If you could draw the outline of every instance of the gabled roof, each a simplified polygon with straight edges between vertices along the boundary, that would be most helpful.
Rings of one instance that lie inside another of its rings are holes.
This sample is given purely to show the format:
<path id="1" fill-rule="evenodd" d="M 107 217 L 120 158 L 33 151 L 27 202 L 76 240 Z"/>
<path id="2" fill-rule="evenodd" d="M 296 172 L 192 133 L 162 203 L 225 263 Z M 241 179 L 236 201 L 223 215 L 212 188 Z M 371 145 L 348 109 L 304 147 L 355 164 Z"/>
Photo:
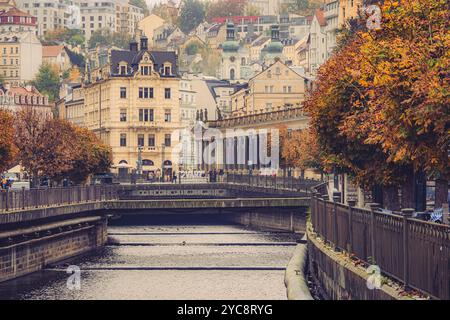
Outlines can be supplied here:
<path id="1" fill-rule="evenodd" d="M 154 66 L 155 71 L 159 72 L 159 70 L 165 62 L 171 63 L 172 67 L 172 74 L 176 76 L 178 75 L 177 64 L 177 57 L 175 52 L 171 51 L 157 51 L 143 50 L 136 52 L 129 51 L 125 50 L 111 50 L 111 74 L 117 74 L 119 70 L 119 64 L 123 61 L 127 63 L 129 67 L 132 67 L 134 71 L 137 71 L 137 67 L 143 55 L 147 52 L 149 53 L 152 60 L 153 60 Z M 165 77 L 169 77 L 165 75 L 160 73 L 160 76 Z"/>
<path id="2" fill-rule="evenodd" d="M 0 13 L 0 17 L 10 16 L 27 17 L 33 17 L 27 13 L 20 10 L 15 7 L 13 7 L 7 11 Z M 1 1 L 0 4 L 1 6 Z"/>
<path id="3" fill-rule="evenodd" d="M 315 14 L 316 17 L 318 21 L 320 26 L 326 26 L 327 24 L 326 20 L 324 16 L 324 11 L 320 9 L 316 9 Z"/>
<path id="4" fill-rule="evenodd" d="M 304 76 L 298 73 L 290 68 L 284 63 L 281 61 L 279 60 L 275 62 L 267 68 L 263 70 L 249 79 L 249 82 L 258 77 L 262 74 L 267 72 L 272 69 L 278 64 L 280 64 L 285 67 L 289 70 L 293 72 L 302 78 L 306 79 Z"/>
<path id="5" fill-rule="evenodd" d="M 252 46 L 260 46 L 264 44 L 265 43 L 270 40 L 270 37 L 268 36 L 263 36 L 255 40 L 252 44 Z"/>
<path id="6" fill-rule="evenodd" d="M 45 57 L 56 57 L 66 48 L 62 45 L 56 45 L 52 46 L 43 46 L 42 49 L 42 56 Z"/>

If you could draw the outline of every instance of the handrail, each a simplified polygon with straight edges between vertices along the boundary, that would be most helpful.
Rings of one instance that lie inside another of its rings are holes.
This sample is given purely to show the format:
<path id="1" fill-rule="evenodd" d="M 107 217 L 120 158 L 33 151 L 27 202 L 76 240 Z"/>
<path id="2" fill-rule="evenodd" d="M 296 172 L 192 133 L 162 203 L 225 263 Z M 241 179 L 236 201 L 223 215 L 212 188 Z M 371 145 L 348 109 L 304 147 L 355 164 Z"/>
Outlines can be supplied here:
<path id="1" fill-rule="evenodd" d="M 440 299 L 450 299 L 450 271 L 448 267 L 450 260 L 450 226 L 416 219 L 408 215 L 406 211 L 401 213 L 390 213 L 382 212 L 373 204 L 370 209 L 354 207 L 323 199 L 323 195 L 318 191 L 324 184 L 315 187 L 311 199 L 311 223 L 314 232 L 335 250 L 346 252 L 352 257 L 362 262 L 366 265 L 375 265 L 379 267 L 382 273 L 403 283 L 405 288 L 412 288 L 433 298 Z"/>

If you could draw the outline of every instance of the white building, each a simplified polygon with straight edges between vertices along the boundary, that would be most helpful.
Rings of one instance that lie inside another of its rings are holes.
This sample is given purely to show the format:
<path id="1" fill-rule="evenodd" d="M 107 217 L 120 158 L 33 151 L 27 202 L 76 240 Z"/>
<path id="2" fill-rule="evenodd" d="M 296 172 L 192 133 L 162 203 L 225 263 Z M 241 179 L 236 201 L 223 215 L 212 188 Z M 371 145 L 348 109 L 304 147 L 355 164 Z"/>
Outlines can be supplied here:
<path id="1" fill-rule="evenodd" d="M 113 32 L 127 33 L 134 37 L 135 32 L 138 27 L 138 22 L 144 18 L 144 14 L 143 9 L 130 5 L 127 0 L 103 0 L 100 2 L 95 2 L 91 0 L 75 0 L 80 7 L 82 28 L 87 42 L 89 40 L 93 32 L 100 29 L 108 29 Z"/>
<path id="2" fill-rule="evenodd" d="M 325 30 L 327 37 L 327 59 L 330 57 L 333 51 L 336 46 L 336 35 L 338 28 L 339 4 L 339 0 L 327 0 L 325 7 L 324 16 L 326 20 L 326 26 Z"/>
<path id="3" fill-rule="evenodd" d="M 99 1 L 89 0 L 17 0 L 18 7 L 29 14 L 37 17 L 38 29 L 38 35 L 43 36 L 49 31 L 62 28 L 68 28 L 75 27 L 74 22 L 78 23 L 79 19 L 80 26 L 84 33 L 87 42 L 95 30 L 106 28 L 114 32 L 122 32 L 134 35 L 138 23 L 144 16 L 143 9 L 129 4 L 129 0 L 103 0 Z M 74 10 L 75 7 L 79 7 L 79 10 Z M 80 17 L 74 17 L 74 15 L 80 15 Z"/>
<path id="4" fill-rule="evenodd" d="M 69 14 L 69 9 L 70 1 L 66 0 L 16 0 L 16 4 L 20 9 L 37 18 L 37 32 L 38 36 L 43 36 L 48 31 L 67 27 L 69 22 L 70 15 Z"/>
<path id="5" fill-rule="evenodd" d="M 322 10 L 318 9 L 315 14 L 311 23 L 310 32 L 309 60 L 309 67 L 310 73 L 314 76 L 317 72 L 318 68 L 327 60 L 327 37 L 326 28 L 327 24 Z"/>

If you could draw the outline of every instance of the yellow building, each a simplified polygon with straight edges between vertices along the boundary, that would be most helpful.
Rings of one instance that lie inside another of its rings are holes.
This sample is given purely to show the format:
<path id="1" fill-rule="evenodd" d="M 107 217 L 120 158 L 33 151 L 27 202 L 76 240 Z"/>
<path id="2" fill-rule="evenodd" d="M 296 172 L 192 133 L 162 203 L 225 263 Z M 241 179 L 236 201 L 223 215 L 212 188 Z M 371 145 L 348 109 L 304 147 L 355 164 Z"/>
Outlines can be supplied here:
<path id="1" fill-rule="evenodd" d="M 249 80 L 248 84 L 237 91 L 231 96 L 232 110 L 233 117 L 242 115 L 276 111 L 282 109 L 295 107 L 301 104 L 305 98 L 306 79 L 280 61 L 277 61 L 269 67 L 258 74 Z"/>
<path id="2" fill-rule="evenodd" d="M 81 84 L 77 84 L 69 87 L 67 96 L 60 100 L 56 102 L 56 110 L 57 108 L 59 118 L 68 120 L 74 124 L 81 127 L 85 126 L 84 109 L 84 89 Z"/>
<path id="3" fill-rule="evenodd" d="M 358 17 L 361 6 L 362 8 L 363 1 L 361 0 L 340 0 L 339 3 L 338 25 L 340 27 L 344 26 L 347 21 Z"/>
<path id="4" fill-rule="evenodd" d="M 42 62 L 42 46 L 36 35 L 30 31 L 25 32 L 8 32 L 0 33 L 0 75 L 6 83 L 16 86 L 26 83 L 34 79 Z"/>
<path id="5" fill-rule="evenodd" d="M 150 41 L 152 44 L 155 39 L 154 38 L 154 32 L 165 24 L 165 20 L 162 18 L 154 14 L 152 14 L 139 21 L 138 24 L 138 28 L 141 32 L 141 34 L 145 35 Z"/>
<path id="6" fill-rule="evenodd" d="M 179 80 L 177 65 L 177 58 L 175 52 L 152 51 L 148 50 L 148 41 L 147 37 L 142 37 L 139 49 L 136 42 L 130 43 L 130 50 L 125 51 L 113 50 L 108 64 L 109 74 L 102 73 L 102 77 L 85 85 L 85 107 L 84 112 L 85 126 L 98 134 L 104 142 L 112 146 L 114 167 L 121 175 L 141 167 L 137 165 L 139 150 L 141 148 L 142 169 L 144 176 L 152 173 L 158 176 L 164 170 L 165 174 L 170 174 L 173 169 L 178 171 L 177 159 L 172 158 L 173 148 L 177 146 L 179 139 L 180 120 L 179 101 Z"/>

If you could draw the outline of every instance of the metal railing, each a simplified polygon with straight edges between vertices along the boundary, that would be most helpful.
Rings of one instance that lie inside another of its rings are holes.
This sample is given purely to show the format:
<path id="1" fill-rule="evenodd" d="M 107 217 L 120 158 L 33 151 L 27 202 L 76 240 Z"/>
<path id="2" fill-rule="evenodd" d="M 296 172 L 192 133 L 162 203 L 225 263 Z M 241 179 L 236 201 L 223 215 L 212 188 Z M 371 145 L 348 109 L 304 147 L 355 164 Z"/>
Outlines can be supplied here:
<path id="1" fill-rule="evenodd" d="M 295 190 L 309 194 L 312 188 L 318 184 L 317 180 L 298 178 L 291 176 L 280 177 L 278 176 L 260 175 L 238 174 L 226 174 L 224 182 L 229 183 L 246 184 L 252 186 L 267 187 L 267 188 Z"/>
<path id="2" fill-rule="evenodd" d="M 311 197 L 311 222 L 315 233 L 337 250 L 347 252 L 353 257 L 363 262 L 367 265 L 376 265 L 380 268 L 382 273 L 401 282 L 405 286 L 439 299 L 450 299 L 449 285 L 450 281 L 449 259 L 450 255 L 450 226 L 415 219 L 410 216 L 409 210 L 405 210 L 400 213 L 389 214 L 381 212 L 375 204 L 371 204 L 370 209 L 358 208 L 354 207 L 354 201 L 350 201 L 350 205 L 344 205 L 335 201 L 329 201 L 327 195 L 322 192 L 315 192 Z"/>
<path id="3" fill-rule="evenodd" d="M 91 185 L 89 186 L 59 187 L 53 188 L 37 188 L 17 190 L 0 190 L 0 212 L 3 212 L 33 208 L 56 206 L 61 205 L 82 203 L 107 200 L 112 200 L 117 198 L 118 187 L 113 185 Z"/>

